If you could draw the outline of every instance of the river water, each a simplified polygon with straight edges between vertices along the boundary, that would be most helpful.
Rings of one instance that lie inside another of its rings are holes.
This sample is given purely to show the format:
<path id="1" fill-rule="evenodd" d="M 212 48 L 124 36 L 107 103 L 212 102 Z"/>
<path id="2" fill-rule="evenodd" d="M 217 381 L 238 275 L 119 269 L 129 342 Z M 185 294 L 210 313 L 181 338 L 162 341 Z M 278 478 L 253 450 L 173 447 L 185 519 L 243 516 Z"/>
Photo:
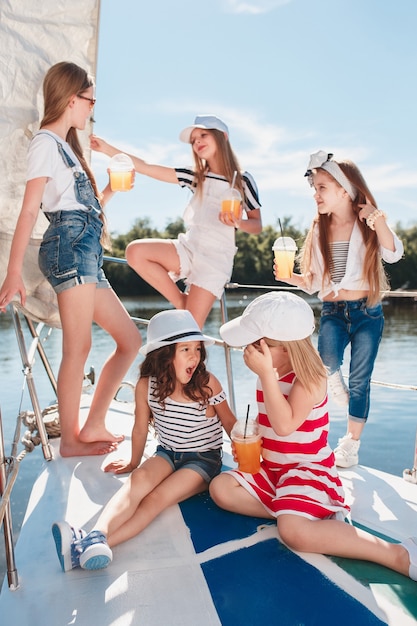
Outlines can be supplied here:
<path id="1" fill-rule="evenodd" d="M 393 389 L 377 385 L 372 385 L 370 416 L 362 437 L 360 453 L 360 463 L 401 476 L 404 469 L 413 467 L 417 420 L 417 392 L 412 390 Z M 395 301 L 385 303 L 385 329 L 373 375 L 373 380 L 408 386 L 417 386 L 417 304 L 408 303 L 400 305 Z M 19 409 L 31 409 L 27 391 L 23 386 L 22 367 L 11 316 L 7 313 L 0 316 L 0 404 L 7 457 L 10 453 Z M 13 525 L 16 537 L 23 518 L 32 483 L 43 463 L 42 453 L 39 447 L 23 459 L 12 497 Z M 251 416 L 256 417 L 255 388 L 255 377 L 244 365 L 241 351 L 232 351 L 232 362 L 237 416 L 244 417 L 249 403 Z M 167 305 L 160 297 L 147 297 L 139 299 L 125 299 L 124 303 L 132 316 L 148 319 Z M 86 370 L 93 365 L 97 374 L 111 349 L 107 335 L 97 327 L 93 327 L 93 344 Z M 223 347 L 213 346 L 208 349 L 208 367 L 221 381 L 228 393 L 227 380 Z M 330 444 L 334 447 L 346 428 L 346 411 L 330 402 Z M 41 406 L 45 407 L 54 401 L 52 389 L 38 358 L 34 367 L 34 375 Z M 227 295 L 229 320 L 241 314 L 244 308 L 256 294 L 247 295 L 239 291 L 233 291 Z M 54 330 L 44 344 L 49 359 L 56 372 L 60 359 L 61 334 L 59 330 Z M 206 334 L 219 338 L 218 329 L 222 322 L 220 306 L 217 302 L 210 314 L 204 329 Z M 138 357 L 125 379 L 135 382 L 142 357 Z M 0 548 L 0 581 L 4 572 L 4 543 L 1 535 Z M 316 299 L 309 299 L 318 319 L 320 305 Z M 348 373 L 349 354 L 347 350 L 343 372 Z M 144 326 L 141 330 L 144 336 L 146 331 Z"/>

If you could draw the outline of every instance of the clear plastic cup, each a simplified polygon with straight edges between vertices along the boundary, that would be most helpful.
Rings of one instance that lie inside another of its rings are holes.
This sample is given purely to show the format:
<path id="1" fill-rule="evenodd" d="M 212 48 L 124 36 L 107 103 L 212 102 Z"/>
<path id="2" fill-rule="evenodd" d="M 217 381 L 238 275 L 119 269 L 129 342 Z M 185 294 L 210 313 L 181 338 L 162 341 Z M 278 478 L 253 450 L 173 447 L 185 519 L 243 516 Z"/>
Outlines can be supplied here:
<path id="1" fill-rule="evenodd" d="M 238 420 L 233 427 L 231 433 L 231 438 L 234 444 L 236 456 L 238 461 L 238 469 L 243 472 L 254 474 L 260 471 L 261 436 L 259 432 L 259 423 L 255 420 L 249 419 L 247 424 L 245 437 L 245 420 Z"/>
<path id="2" fill-rule="evenodd" d="M 290 237 L 280 237 L 274 241 L 273 248 L 276 264 L 276 278 L 290 278 L 293 272 L 296 250 L 297 252 L 297 246 L 295 241 Z"/>
<path id="3" fill-rule="evenodd" d="M 242 215 L 242 198 L 240 193 L 238 189 L 230 187 L 226 190 L 222 196 L 221 203 L 221 211 L 223 214 L 227 214 L 237 220 L 241 219 Z"/>
<path id="4" fill-rule="evenodd" d="M 133 176 L 134 164 L 128 155 L 121 153 L 112 156 L 109 165 L 111 191 L 128 191 L 132 189 Z"/>

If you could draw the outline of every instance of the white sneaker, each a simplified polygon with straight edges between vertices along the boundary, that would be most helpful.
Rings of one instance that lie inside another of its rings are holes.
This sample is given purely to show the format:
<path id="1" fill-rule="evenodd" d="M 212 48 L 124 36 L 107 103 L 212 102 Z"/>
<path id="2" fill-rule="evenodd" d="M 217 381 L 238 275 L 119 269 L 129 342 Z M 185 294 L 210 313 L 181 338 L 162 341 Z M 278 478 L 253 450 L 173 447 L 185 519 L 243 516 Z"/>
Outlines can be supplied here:
<path id="1" fill-rule="evenodd" d="M 360 441 L 353 439 L 351 434 L 349 433 L 338 440 L 338 444 L 334 451 L 336 461 L 336 465 L 339 467 L 347 468 L 352 466 L 358 464 L 358 452 L 360 445 Z"/>
<path id="2" fill-rule="evenodd" d="M 349 402 L 349 391 L 344 381 L 342 373 L 340 369 L 338 369 L 332 374 L 328 378 L 328 388 L 330 391 L 333 399 L 338 405 L 343 406 L 347 406 Z"/>

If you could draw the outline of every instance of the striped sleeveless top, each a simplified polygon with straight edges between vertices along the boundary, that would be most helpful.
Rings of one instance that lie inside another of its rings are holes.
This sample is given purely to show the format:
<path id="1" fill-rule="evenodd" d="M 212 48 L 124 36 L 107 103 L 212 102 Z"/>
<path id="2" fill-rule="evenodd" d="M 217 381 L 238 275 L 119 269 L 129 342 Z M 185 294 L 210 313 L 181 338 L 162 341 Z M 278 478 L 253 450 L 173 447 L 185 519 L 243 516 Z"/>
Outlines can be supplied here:
<path id="1" fill-rule="evenodd" d="M 328 443 L 329 419 L 327 407 L 327 395 L 323 400 L 323 402 L 315 406 L 305 420 L 296 431 L 285 437 L 278 437 L 271 426 L 265 408 L 262 388 L 258 379 L 257 388 L 258 416 L 261 434 L 263 438 L 263 449 L 262 456 L 267 466 L 271 469 L 280 470 L 284 465 L 302 464 L 313 461 L 317 463 L 324 461 L 327 465 L 330 457 L 333 464 L 333 452 Z M 290 372 L 279 380 L 280 388 L 284 396 L 288 397 L 295 380 L 295 372 Z"/>
<path id="2" fill-rule="evenodd" d="M 334 454 L 327 441 L 329 425 L 327 406 L 327 393 L 320 403 L 313 407 L 312 411 L 296 431 L 287 436 L 278 436 L 273 430 L 266 414 L 262 389 L 258 378 L 257 390 L 258 416 L 263 442 L 261 468 L 257 474 L 242 473 L 237 469 L 229 470 L 240 485 L 261 502 L 267 511 L 274 517 L 284 514 L 300 515 L 309 519 L 322 519 L 333 515 L 343 520 L 349 513 L 349 506 L 345 503 L 343 488 L 335 463 Z M 277 381 L 284 396 L 288 397 L 295 380 L 295 375 L 292 371 Z"/>
<path id="3" fill-rule="evenodd" d="M 148 384 L 148 403 L 154 419 L 155 428 L 160 445 L 169 450 L 177 452 L 194 451 L 205 451 L 221 448 L 223 443 L 223 434 L 222 425 L 217 415 L 213 417 L 206 417 L 206 407 L 195 401 L 179 403 L 167 397 L 162 405 L 155 396 L 155 390 L 156 386 L 154 377 L 150 377 Z M 226 399 L 226 393 L 222 390 L 216 395 L 211 397 L 208 403 L 213 406 L 222 402 Z"/>

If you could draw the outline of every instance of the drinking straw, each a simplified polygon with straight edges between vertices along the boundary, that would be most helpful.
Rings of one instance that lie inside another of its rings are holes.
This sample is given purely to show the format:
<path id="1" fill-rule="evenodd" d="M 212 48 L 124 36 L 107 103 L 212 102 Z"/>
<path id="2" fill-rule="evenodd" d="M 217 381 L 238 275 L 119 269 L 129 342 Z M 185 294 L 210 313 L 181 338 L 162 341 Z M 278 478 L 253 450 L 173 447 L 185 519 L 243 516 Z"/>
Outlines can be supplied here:
<path id="1" fill-rule="evenodd" d="M 248 422 L 250 406 L 250 404 L 248 404 L 246 417 L 244 431 L 244 438 L 246 438 L 246 434 Z"/>
<path id="2" fill-rule="evenodd" d="M 233 177 L 232 179 L 231 188 L 233 189 L 235 184 L 237 173 L 237 171 L 234 171 Z"/>
<path id="3" fill-rule="evenodd" d="M 281 236 L 283 240 L 283 243 L 285 249 L 285 242 L 284 237 L 282 224 L 280 218 L 278 218 L 279 227 L 280 227 Z"/>
<path id="4" fill-rule="evenodd" d="M 280 218 L 278 218 L 278 221 L 280 229 L 282 241 L 283 248 L 286 253 L 286 248 L 285 239 L 284 237 L 282 224 Z M 289 264 L 288 258 L 287 256 L 288 266 Z M 289 270 L 291 269 L 290 267 Z M 290 273 L 291 275 L 291 270 Z"/>

